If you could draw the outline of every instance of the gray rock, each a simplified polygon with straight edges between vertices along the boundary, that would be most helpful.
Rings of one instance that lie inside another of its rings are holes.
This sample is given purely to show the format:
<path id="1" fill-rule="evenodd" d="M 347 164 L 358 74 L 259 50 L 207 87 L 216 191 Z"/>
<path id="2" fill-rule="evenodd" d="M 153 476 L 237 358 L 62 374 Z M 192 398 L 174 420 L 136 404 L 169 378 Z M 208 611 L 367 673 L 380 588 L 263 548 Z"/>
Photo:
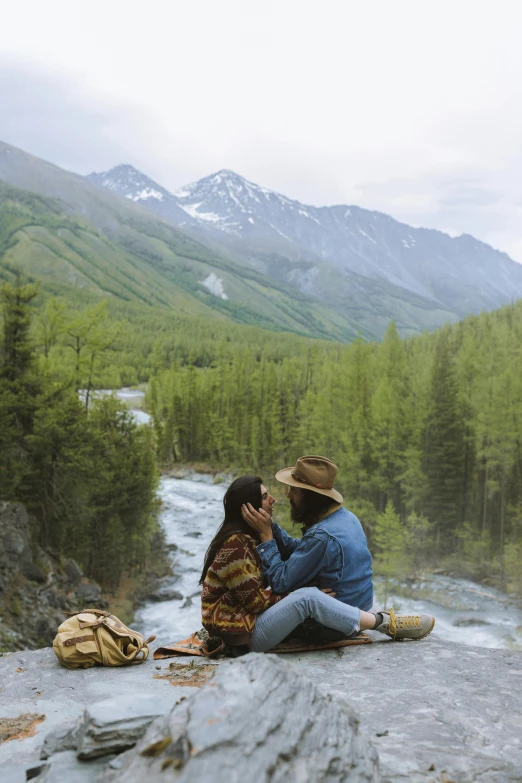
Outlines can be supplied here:
<path id="1" fill-rule="evenodd" d="M 85 760 L 105 755 L 119 753 L 135 745 L 155 718 L 165 713 L 171 703 L 171 699 L 160 698 L 152 694 L 130 694 L 95 703 L 86 710 L 77 732 L 77 755 L 79 759 Z"/>
<path id="2" fill-rule="evenodd" d="M 155 694 L 127 694 L 97 702 L 86 709 L 75 725 L 63 724 L 45 736 L 39 759 L 45 760 L 54 755 L 65 751 L 74 750 L 79 760 L 88 760 L 112 754 L 117 754 L 134 746 L 143 735 L 152 721 L 169 710 L 173 699 L 167 693 L 162 698 Z"/>
<path id="3" fill-rule="evenodd" d="M 81 569 L 75 560 L 68 558 L 65 563 L 64 570 L 67 579 L 69 584 L 74 587 L 80 583 L 83 577 L 83 573 Z"/>
<path id="4" fill-rule="evenodd" d="M 367 739 L 359 735 L 359 719 L 347 702 L 324 693 L 308 679 L 293 672 L 290 667 L 276 656 L 250 654 L 242 658 L 225 662 L 217 668 L 216 676 L 189 699 L 174 706 L 170 714 L 156 721 L 133 751 L 128 753 L 119 769 L 107 769 L 100 777 L 100 783 L 120 783 L 143 780 L 153 783 L 164 780 L 164 771 L 170 767 L 179 783 L 194 781 L 226 780 L 230 783 L 301 781 L 357 782 L 381 780 L 376 751 Z"/>
<path id="5" fill-rule="evenodd" d="M 173 600 L 182 600 L 184 597 L 182 593 L 174 589 L 165 586 L 161 588 L 154 592 L 149 593 L 146 597 L 146 600 L 155 602 L 159 602 Z"/>
<path id="6" fill-rule="evenodd" d="M 5 769 L 13 770 L 13 780 L 19 783 L 15 773 L 17 767 L 21 776 L 20 783 L 25 781 L 25 769 L 38 765 L 45 736 L 67 723 L 73 729 L 87 707 L 103 700 L 145 693 L 155 698 L 165 714 L 180 696 L 190 694 L 194 689 L 190 687 L 174 687 L 166 680 L 154 678 L 159 674 L 155 667 L 157 663 L 151 658 L 139 665 L 117 668 L 99 667 L 83 670 L 68 670 L 60 666 L 52 649 L 47 649 L 8 654 L 0 657 L 0 717 L 17 717 L 24 713 L 37 713 L 45 715 L 45 720 L 37 724 L 33 734 L 24 739 L 0 743 L 0 780 L 4 783 Z M 56 753 L 50 758 L 54 761 L 62 753 Z M 81 762 L 87 766 L 93 762 Z"/>
<path id="7" fill-rule="evenodd" d="M 37 783 L 93 783 L 106 765 L 108 758 L 100 758 L 84 762 L 78 761 L 75 751 L 62 751 L 54 755 L 48 760 L 26 770 L 26 776 L 23 780 L 33 780 Z"/>
<path id="8" fill-rule="evenodd" d="M 453 626 L 457 627 L 461 627 L 482 626 L 490 625 L 491 623 L 485 620 L 478 618 L 471 617 L 469 618 L 458 618 L 453 622 Z"/>
<path id="9" fill-rule="evenodd" d="M 361 736 L 370 737 L 379 754 L 381 772 L 386 783 L 438 783 L 451 780 L 461 783 L 519 783 L 522 766 L 522 720 L 520 700 L 522 689 L 522 652 L 467 647 L 431 637 L 417 643 L 394 644 L 375 633 L 377 644 L 283 657 L 297 675 L 305 675 L 320 691 L 346 697 L 359 714 Z M 157 671 L 158 662 L 150 659 L 141 665 L 114 669 L 101 667 L 85 670 L 67 670 L 60 667 L 51 649 L 9 654 L 0 657 L 0 718 L 16 718 L 25 713 L 44 714 L 46 720 L 36 725 L 34 735 L 0 744 L 1 783 L 25 783 L 25 768 L 37 766 L 45 735 L 67 722 L 73 727 L 86 708 L 98 701 L 143 693 L 164 700 L 164 715 L 184 696 L 189 703 L 198 693 L 194 687 L 174 685 L 164 676 L 169 664 L 160 663 L 164 671 Z M 286 706 L 279 732 L 292 731 L 299 709 Z M 259 718 L 266 688 L 270 694 L 271 669 L 265 673 L 265 689 L 253 712 Z M 57 768 L 57 759 L 76 758 L 74 750 L 53 754 L 48 761 Z M 134 751 L 129 750 L 111 760 L 122 769 Z M 96 762 L 75 762 L 82 773 Z M 227 660 L 215 663 L 218 671 L 231 665 Z M 66 779 L 76 782 L 76 778 L 70 775 Z"/>
<path id="10" fill-rule="evenodd" d="M 172 600 L 180 600 L 184 597 L 182 593 L 172 587 L 172 576 L 168 576 L 161 578 L 156 578 L 150 581 L 146 587 L 137 596 L 140 603 L 149 601 L 158 602 Z"/>
<path id="11" fill-rule="evenodd" d="M 86 606 L 94 606 L 99 607 L 101 599 L 101 588 L 97 584 L 90 582 L 83 582 L 75 588 L 75 594 L 77 602 Z M 105 605 L 104 600 L 103 603 Z"/>
<path id="12" fill-rule="evenodd" d="M 65 612 L 78 610 L 89 604 L 104 608 L 106 603 L 97 584 L 82 577 L 82 572 L 74 561 L 68 560 L 62 570 L 59 559 L 48 550 L 42 549 L 34 538 L 35 523 L 21 503 L 0 502 L 0 647 L 15 649 L 51 644 L 58 627 L 65 618 Z M 76 595 L 70 588 L 76 586 Z"/>
<path id="13" fill-rule="evenodd" d="M 347 696 L 360 715 L 361 729 L 374 738 L 384 779 L 394 783 L 437 783 L 451 780 L 460 783 L 495 783 L 520 782 L 522 763 L 522 715 L 520 697 L 522 686 L 522 652 L 468 647 L 430 637 L 423 641 L 398 644 L 388 641 L 362 647 L 346 648 L 340 656 L 306 654 L 292 660 L 293 667 L 331 691 Z"/>
<path id="14" fill-rule="evenodd" d="M 68 723 L 58 727 L 45 736 L 40 754 L 40 759 L 45 760 L 54 754 L 64 751 L 72 750 L 76 750 L 78 746 L 78 736 L 81 723 L 80 722 L 72 726 Z"/>
<path id="15" fill-rule="evenodd" d="M 46 575 L 40 567 L 30 560 L 26 560 L 21 563 L 20 570 L 23 576 L 27 578 L 28 580 L 42 584 L 46 582 Z"/>

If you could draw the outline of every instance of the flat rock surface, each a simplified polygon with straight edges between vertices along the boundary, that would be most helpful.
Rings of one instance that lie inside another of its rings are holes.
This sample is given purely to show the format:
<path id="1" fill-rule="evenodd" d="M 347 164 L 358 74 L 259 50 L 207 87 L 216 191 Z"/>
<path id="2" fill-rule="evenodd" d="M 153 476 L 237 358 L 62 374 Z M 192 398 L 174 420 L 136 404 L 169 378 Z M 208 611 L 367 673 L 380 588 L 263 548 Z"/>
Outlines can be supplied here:
<path id="1" fill-rule="evenodd" d="M 467 647 L 431 638 L 417 643 L 398 643 L 386 642 L 315 653 L 287 655 L 280 658 L 321 688 L 346 697 L 361 718 L 361 734 L 369 737 L 378 751 L 383 780 L 388 782 L 457 783 L 502 783 L 522 780 L 522 653 Z M 0 743 L 0 763 L 3 783 L 25 782 L 25 768 L 37 764 L 44 736 L 58 726 L 76 721 L 85 706 L 109 698 L 141 693 L 157 694 L 166 713 L 180 697 L 190 695 L 196 688 L 183 685 L 171 685 L 171 679 L 154 679 L 169 672 L 169 661 L 157 662 L 150 660 L 140 666 L 112 669 L 67 670 L 59 666 L 51 649 L 9 654 L 0 658 L 0 718 L 17 718 L 24 714 L 45 714 L 45 720 L 32 726 L 35 735 Z"/>
<path id="2" fill-rule="evenodd" d="M 39 757 L 44 738 L 47 734 L 63 725 L 73 725 L 86 706 L 108 699 L 127 698 L 133 694 L 154 694 L 163 711 L 167 712 L 180 697 L 191 693 L 194 688 L 185 686 L 173 687 L 168 679 L 155 679 L 156 675 L 167 674 L 169 661 L 156 662 L 151 659 L 137 666 L 114 668 L 94 667 L 90 669 L 68 670 L 59 665 L 52 648 L 45 648 L 40 650 L 17 652 L 0 656 L 0 718 L 15 718 L 23 714 L 44 714 L 46 719 L 34 726 L 34 734 L 20 740 L 12 740 L 0 744 L 0 764 L 2 783 L 25 783 L 25 768 L 39 764 Z"/>
<path id="3" fill-rule="evenodd" d="M 522 656 L 521 652 L 467 647 L 433 638 L 417 642 L 394 643 L 390 641 L 364 646 L 346 648 L 328 655 L 311 653 L 289 656 L 291 665 L 324 688 L 346 696 L 360 716 L 362 733 L 366 732 L 378 751 L 383 779 L 395 783 L 449 781 L 456 783 L 503 783 L 522 780 Z"/>

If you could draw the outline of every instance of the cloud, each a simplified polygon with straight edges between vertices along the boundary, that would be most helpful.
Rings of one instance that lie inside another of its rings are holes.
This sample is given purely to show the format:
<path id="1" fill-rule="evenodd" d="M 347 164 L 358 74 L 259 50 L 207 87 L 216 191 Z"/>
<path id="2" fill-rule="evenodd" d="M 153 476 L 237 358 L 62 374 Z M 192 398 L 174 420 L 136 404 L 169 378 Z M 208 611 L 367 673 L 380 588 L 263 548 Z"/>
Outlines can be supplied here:
<path id="1" fill-rule="evenodd" d="M 522 51 L 518 42 L 522 8 L 514 3 L 496 4 L 494 16 L 480 12 L 475 0 L 409 0 L 360 3 L 350 0 L 331 0 L 319 7 L 314 0 L 268 0 L 262 5 L 229 0 L 179 4 L 150 0 L 146 7 L 137 0 L 110 0 L 99 15 L 62 0 L 18 0 L 1 21 L 0 46 L 5 53 L 0 69 L 0 138 L 79 173 L 105 169 L 124 161 L 132 164 L 171 190 L 221 168 L 230 168 L 248 178 L 308 204 L 350 203 L 379 210 L 411 224 L 439 228 L 454 234 L 471 233 L 522 258 L 522 79 Z"/>
<path id="2" fill-rule="evenodd" d="M 442 191 L 439 201 L 440 207 L 456 207 L 460 209 L 489 207 L 502 201 L 502 195 L 499 191 L 491 189 L 483 179 L 476 177 L 477 178 L 459 179 L 452 181 L 442 182 L 439 186 Z"/>
<path id="3" fill-rule="evenodd" d="M 125 143 L 114 138 L 118 130 L 115 121 L 119 114 L 118 124 L 122 127 L 132 119 L 127 108 L 105 106 L 90 94 L 85 85 L 67 75 L 36 67 L 28 63 L 14 61 L 3 58 L 0 62 L 0 92 L 2 107 L 0 118 L 0 138 L 5 141 L 70 170 L 83 171 L 93 165 L 112 165 L 115 158 L 125 153 Z"/>

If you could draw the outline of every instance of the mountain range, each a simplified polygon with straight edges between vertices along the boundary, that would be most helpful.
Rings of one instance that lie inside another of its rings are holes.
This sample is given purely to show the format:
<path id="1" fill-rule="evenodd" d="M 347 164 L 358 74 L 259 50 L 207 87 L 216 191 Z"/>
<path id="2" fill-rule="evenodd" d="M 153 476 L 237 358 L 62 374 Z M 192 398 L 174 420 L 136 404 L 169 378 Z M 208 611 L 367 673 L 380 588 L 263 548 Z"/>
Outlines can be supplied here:
<path id="1" fill-rule="evenodd" d="M 174 223 L 193 231 L 200 237 L 215 240 L 243 262 L 314 297 L 343 305 L 354 286 L 357 291 L 369 280 L 382 281 L 424 298 L 459 318 L 471 312 L 494 308 L 522 295 L 522 267 L 507 256 L 469 235 L 454 238 L 440 231 L 411 227 L 381 213 L 346 205 L 318 207 L 303 204 L 248 181 L 231 171 L 223 170 L 172 193 L 158 185 L 130 166 L 119 166 L 110 171 L 91 175 L 91 180 L 166 217 Z"/>
<path id="2" fill-rule="evenodd" d="M 166 309 L 184 315 L 223 319 L 275 330 L 284 330 L 308 336 L 348 340 L 357 335 L 358 323 L 329 312 L 326 306 L 232 260 L 224 253 L 212 249 L 177 229 L 170 223 L 132 203 L 99 189 L 84 177 L 71 173 L 9 145 L 0 143 L 0 280 L 10 280 L 18 269 L 39 280 L 44 291 L 59 295 L 107 296 Z"/>
<path id="3" fill-rule="evenodd" d="M 490 310 L 522 296 L 522 265 L 469 235 L 453 238 L 439 231 L 411 227 L 381 213 L 346 205 L 323 207 L 308 206 L 253 183 L 226 169 L 172 192 L 128 164 L 83 178 L 0 142 L 0 179 L 6 184 L 0 192 L 0 212 L 25 214 L 26 225 L 10 236 L 11 248 L 3 253 L 2 264 L 19 263 L 46 279 L 123 296 L 119 287 L 104 286 L 103 280 L 133 279 L 132 292 L 124 295 L 193 314 L 204 314 L 315 336 L 351 339 L 359 332 L 366 338 L 380 338 L 392 318 L 403 335 L 416 333 L 482 310 Z M 39 202 L 38 214 L 59 214 L 75 227 L 31 224 L 27 195 L 12 189 L 22 189 L 45 199 Z"/>

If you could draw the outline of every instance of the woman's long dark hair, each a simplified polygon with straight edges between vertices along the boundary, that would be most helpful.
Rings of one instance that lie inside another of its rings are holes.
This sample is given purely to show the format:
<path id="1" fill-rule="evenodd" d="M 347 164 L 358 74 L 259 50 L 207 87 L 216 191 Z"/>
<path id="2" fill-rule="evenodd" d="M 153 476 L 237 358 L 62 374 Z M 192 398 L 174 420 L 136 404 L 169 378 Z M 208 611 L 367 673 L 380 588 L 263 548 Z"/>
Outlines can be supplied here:
<path id="1" fill-rule="evenodd" d="M 202 584 L 211 565 L 218 551 L 227 539 L 234 533 L 245 533 L 257 539 L 257 533 L 242 519 L 241 506 L 249 502 L 256 510 L 261 508 L 262 502 L 261 487 L 264 481 L 258 476 L 242 476 L 233 481 L 226 493 L 223 501 L 225 517 L 207 550 L 199 584 Z"/>

